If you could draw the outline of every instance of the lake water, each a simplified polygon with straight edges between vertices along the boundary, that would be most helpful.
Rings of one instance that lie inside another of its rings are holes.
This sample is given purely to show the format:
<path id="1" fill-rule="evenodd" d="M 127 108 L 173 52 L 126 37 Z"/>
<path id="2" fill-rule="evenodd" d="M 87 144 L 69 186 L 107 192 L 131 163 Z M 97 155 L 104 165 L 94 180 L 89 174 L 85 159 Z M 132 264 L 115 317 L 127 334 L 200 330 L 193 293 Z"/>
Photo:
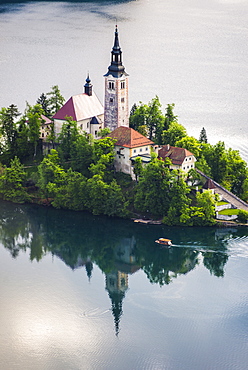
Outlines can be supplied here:
<path id="1" fill-rule="evenodd" d="M 248 361 L 248 228 L 223 229 L 209 228 L 171 228 L 154 225 L 138 225 L 128 221 L 95 217 L 86 213 L 66 212 L 34 206 L 22 206 L 1 202 L 0 229 L 0 288 L 1 304 L 0 327 L 0 368 L 4 370 L 82 370 L 86 369 L 115 370 L 143 369 L 148 370 L 177 369 L 246 370 Z M 153 240 L 161 236 L 171 237 L 174 246 L 169 249 L 160 249 Z"/>
<path id="2" fill-rule="evenodd" d="M 248 229 L 183 228 L 137 225 L 129 221 L 94 217 L 88 214 L 58 211 L 34 206 L 21 206 L 0 202 L 0 293 L 1 301 L 0 330 L 0 369 L 7 370 L 189 370 L 246 370 L 248 361 Z M 157 94 L 164 105 L 175 102 L 179 122 L 186 126 L 189 134 L 198 137 L 201 127 L 205 126 L 210 143 L 222 140 L 235 149 L 239 149 L 243 157 L 248 161 L 247 132 L 248 107 L 247 102 L 247 29 L 248 2 L 240 0 L 140 0 L 136 1 L 14 2 L 0 2 L 0 108 L 15 103 L 23 112 L 26 100 L 33 105 L 42 92 L 50 91 L 51 86 L 57 84 L 66 98 L 81 92 L 88 70 L 99 98 L 103 101 L 103 75 L 109 66 L 115 23 L 117 18 L 124 63 L 130 78 L 130 106 L 135 102 L 150 100 Z M 153 241 L 161 236 L 170 237 L 175 245 L 169 249 L 159 249 Z"/>
<path id="3" fill-rule="evenodd" d="M 247 71 L 248 45 L 247 41 L 248 29 L 248 2 L 244 0 L 139 0 L 135 1 L 88 1 L 54 2 L 46 1 L 0 2 L 0 70 L 0 107 L 16 104 L 22 112 L 26 101 L 33 105 L 41 94 L 49 91 L 52 85 L 58 84 L 66 99 L 83 91 L 86 75 L 89 70 L 97 95 L 103 102 L 103 77 L 110 62 L 110 52 L 113 46 L 114 26 L 117 19 L 125 68 L 130 76 L 130 107 L 135 102 L 149 102 L 157 93 L 164 107 L 169 103 L 176 103 L 175 113 L 179 116 L 179 121 L 187 128 L 188 134 L 198 138 L 202 127 L 206 128 L 209 141 L 213 144 L 219 140 L 223 140 L 234 149 L 239 149 L 244 159 L 248 161 L 247 129 L 248 125 L 248 112 L 247 95 L 248 75 Z"/>

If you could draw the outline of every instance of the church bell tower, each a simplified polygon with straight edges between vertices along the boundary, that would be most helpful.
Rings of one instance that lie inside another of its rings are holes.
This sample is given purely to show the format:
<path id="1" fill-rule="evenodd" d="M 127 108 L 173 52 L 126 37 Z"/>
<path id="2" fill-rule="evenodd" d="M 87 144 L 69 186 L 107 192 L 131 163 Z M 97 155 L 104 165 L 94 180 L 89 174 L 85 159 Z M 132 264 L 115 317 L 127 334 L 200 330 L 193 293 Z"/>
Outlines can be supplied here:
<path id="1" fill-rule="evenodd" d="M 111 52 L 111 63 L 108 68 L 108 72 L 104 75 L 105 79 L 105 92 L 104 115 L 104 126 L 109 128 L 112 131 L 118 127 L 123 126 L 129 127 L 129 118 L 128 95 L 128 76 L 122 63 L 122 52 L 119 44 L 118 29 L 116 25 L 115 32 L 114 45 Z"/>

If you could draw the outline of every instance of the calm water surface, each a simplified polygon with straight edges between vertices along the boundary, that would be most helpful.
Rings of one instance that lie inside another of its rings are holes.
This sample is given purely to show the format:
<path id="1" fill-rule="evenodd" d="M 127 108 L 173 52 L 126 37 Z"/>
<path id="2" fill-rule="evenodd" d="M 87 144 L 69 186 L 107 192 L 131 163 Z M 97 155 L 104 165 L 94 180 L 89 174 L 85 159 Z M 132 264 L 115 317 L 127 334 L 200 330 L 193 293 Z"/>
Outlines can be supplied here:
<path id="1" fill-rule="evenodd" d="M 246 370 L 248 361 L 248 228 L 223 229 L 207 228 L 168 228 L 161 226 L 136 225 L 129 221 L 94 217 L 88 214 L 58 211 L 31 206 L 18 206 L 1 201 L 0 230 L 0 288 L 1 304 L 0 327 L 0 368 L 4 370 L 17 370 L 30 369 L 34 370 L 135 369 L 190 369 Z M 160 236 L 171 237 L 175 245 L 169 249 L 160 249 L 153 241 Z"/>
<path id="2" fill-rule="evenodd" d="M 190 229 L 137 225 L 127 221 L 93 217 L 89 214 L 65 212 L 29 206 L 19 206 L 0 202 L 0 293 L 1 301 L 0 330 L 0 368 L 4 370 L 80 370 L 187 369 L 246 370 L 248 361 L 248 229 Z M 147 102 L 157 94 L 165 107 L 167 103 L 175 103 L 179 122 L 186 126 L 189 134 L 198 137 L 202 126 L 206 128 L 210 143 L 222 139 L 230 146 L 240 150 L 244 158 L 248 161 L 247 132 L 247 78 L 247 20 L 248 2 L 240 0 L 141 0 L 137 1 L 30 2 L 0 3 L 0 107 L 16 104 L 22 112 L 27 101 L 33 105 L 42 92 L 47 92 L 57 83 L 66 99 L 82 91 L 86 75 L 89 70 L 97 95 L 103 100 L 103 74 L 107 72 L 113 40 L 114 23 L 118 20 L 124 64 L 130 76 L 130 105 L 139 101 Z M 153 241 L 160 236 L 170 237 L 176 245 L 168 250 L 158 249 Z"/>
<path id="3" fill-rule="evenodd" d="M 247 69 L 248 45 L 247 41 L 248 29 L 248 2 L 244 0 L 139 0 L 135 1 L 74 1 L 70 2 L 30 1 L 7 3 L 1 0 L 0 9 L 0 107 L 16 104 L 22 112 L 26 101 L 33 105 L 41 94 L 49 91 L 52 85 L 58 84 L 66 99 L 83 91 L 83 86 L 88 70 L 99 98 L 103 101 L 103 76 L 106 72 L 110 61 L 110 53 L 113 43 L 114 23 L 118 21 L 124 64 L 130 76 L 130 107 L 135 102 L 149 102 L 157 93 L 164 107 L 169 103 L 175 103 L 179 121 L 187 128 L 188 134 L 198 138 L 202 126 L 206 128 L 209 141 L 213 143 L 219 140 L 223 140 L 234 149 L 239 149 L 244 159 L 248 160 L 248 148 L 247 119 L 248 115 L 247 94 L 248 76 Z"/>

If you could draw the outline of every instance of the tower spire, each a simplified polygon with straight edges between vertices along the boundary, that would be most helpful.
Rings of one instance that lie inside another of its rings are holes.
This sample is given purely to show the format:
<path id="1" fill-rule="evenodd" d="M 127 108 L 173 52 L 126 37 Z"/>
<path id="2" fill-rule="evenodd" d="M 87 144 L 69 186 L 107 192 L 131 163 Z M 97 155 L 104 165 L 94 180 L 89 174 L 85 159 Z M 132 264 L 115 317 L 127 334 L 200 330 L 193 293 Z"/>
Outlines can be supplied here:
<path id="1" fill-rule="evenodd" d="M 127 75 L 126 71 L 125 73 L 125 68 L 122 64 L 122 53 L 119 41 L 118 28 L 116 24 L 115 28 L 114 45 L 111 52 L 111 63 L 109 67 L 108 66 L 108 71 L 106 75 L 104 76 L 108 76 L 111 75 L 116 78 L 118 78 L 122 76 L 123 75 Z"/>
<path id="2" fill-rule="evenodd" d="M 84 93 L 90 96 L 92 95 L 92 87 L 93 87 L 91 83 L 90 77 L 89 76 L 89 72 L 88 72 L 85 85 L 84 86 Z"/>

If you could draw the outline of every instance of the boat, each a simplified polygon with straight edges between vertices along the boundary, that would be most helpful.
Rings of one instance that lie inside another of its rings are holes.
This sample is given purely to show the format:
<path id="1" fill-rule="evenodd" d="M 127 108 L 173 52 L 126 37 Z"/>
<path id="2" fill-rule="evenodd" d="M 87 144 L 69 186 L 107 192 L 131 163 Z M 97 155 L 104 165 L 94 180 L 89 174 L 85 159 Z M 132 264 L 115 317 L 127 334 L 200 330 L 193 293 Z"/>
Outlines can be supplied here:
<path id="1" fill-rule="evenodd" d="M 172 241 L 170 239 L 162 238 L 157 239 L 159 240 L 155 240 L 155 242 L 161 245 L 167 246 L 171 246 L 172 245 Z"/>

